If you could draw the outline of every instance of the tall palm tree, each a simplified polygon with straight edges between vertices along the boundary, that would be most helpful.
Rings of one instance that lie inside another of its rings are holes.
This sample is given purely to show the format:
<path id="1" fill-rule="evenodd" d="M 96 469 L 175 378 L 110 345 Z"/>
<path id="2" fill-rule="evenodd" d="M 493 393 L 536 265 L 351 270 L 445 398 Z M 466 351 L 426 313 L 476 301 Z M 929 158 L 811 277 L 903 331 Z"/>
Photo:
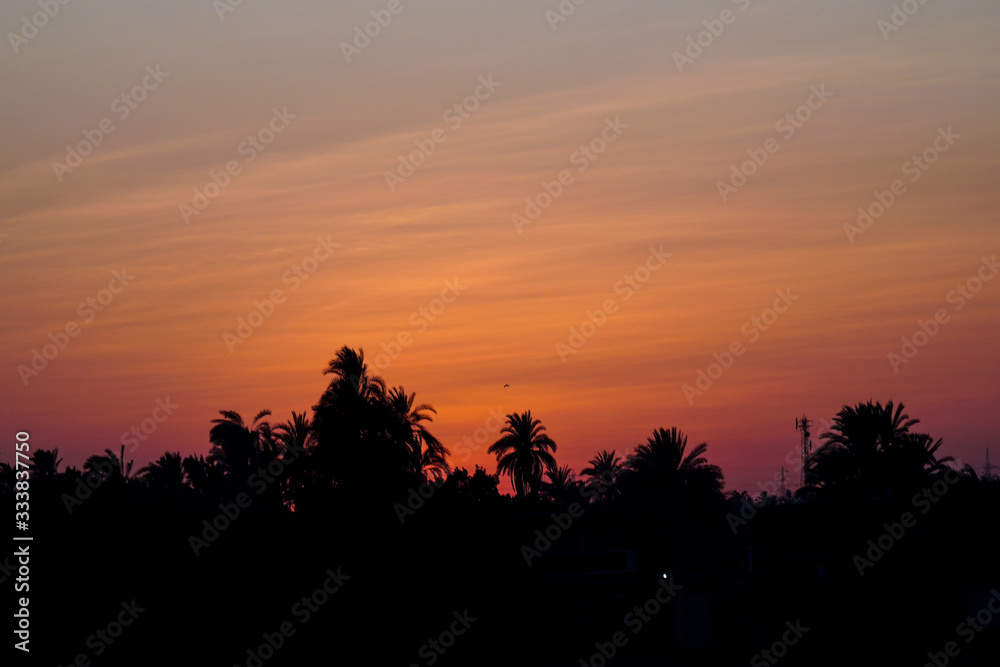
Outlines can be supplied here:
<path id="1" fill-rule="evenodd" d="M 910 428 L 919 422 L 903 412 L 904 404 L 894 406 L 891 400 L 884 407 L 878 402 L 869 401 L 852 406 L 843 406 L 834 419 L 829 431 L 820 436 L 825 442 L 820 449 L 833 450 L 841 450 L 849 452 L 857 468 L 856 473 L 860 475 L 861 469 L 872 463 L 881 450 L 887 450 L 893 447 L 908 433 Z"/>
<path id="2" fill-rule="evenodd" d="M 556 443 L 544 432 L 545 428 L 537 418 L 533 420 L 530 411 L 519 414 L 507 414 L 506 424 L 499 439 L 488 448 L 488 453 L 495 454 L 498 462 L 497 473 L 509 475 L 517 497 L 523 497 L 537 493 L 544 469 L 557 467 L 552 452 L 556 452 Z"/>
<path id="3" fill-rule="evenodd" d="M 330 386 L 340 392 L 347 389 L 363 400 L 373 403 L 380 401 L 386 395 L 386 386 L 384 380 L 379 376 L 370 373 L 365 362 L 363 349 L 355 350 L 344 345 L 329 363 L 323 374 L 333 375 Z"/>
<path id="4" fill-rule="evenodd" d="M 139 478 L 151 488 L 170 491 L 175 491 L 185 486 L 185 471 L 180 453 L 174 453 L 166 452 L 157 460 L 145 466 L 138 471 Z"/>
<path id="5" fill-rule="evenodd" d="M 273 442 L 270 423 L 261 419 L 272 414 L 269 410 L 260 410 L 248 427 L 240 414 L 234 411 L 221 410 L 222 417 L 212 420 L 213 426 L 210 431 L 209 437 L 212 444 L 208 458 L 209 463 L 220 463 L 228 475 L 246 479 L 252 471 L 272 459 L 277 449 Z"/>
<path id="6" fill-rule="evenodd" d="M 299 413 L 292 411 L 292 419 L 273 427 L 272 432 L 280 448 L 285 465 L 280 483 L 280 495 L 285 506 L 293 509 L 301 500 L 306 489 L 318 483 L 311 461 L 316 441 L 312 423 L 305 412 Z"/>
<path id="7" fill-rule="evenodd" d="M 807 470 L 807 481 L 812 489 L 852 493 L 872 497 L 882 497 L 888 494 L 899 496 L 925 483 L 929 478 L 943 472 L 945 462 L 953 461 L 951 457 L 938 458 L 937 453 L 942 444 L 941 440 L 934 441 L 929 435 L 910 432 L 910 428 L 920 422 L 904 414 L 904 404 L 894 405 L 891 400 L 885 405 L 870 401 L 852 406 L 843 406 L 834 419 L 829 431 L 820 437 L 824 442 L 811 457 Z"/>
<path id="8" fill-rule="evenodd" d="M 385 468 L 401 462 L 401 454 L 386 451 L 386 387 L 382 378 L 369 372 L 363 350 L 356 351 L 344 345 L 330 362 L 324 374 L 333 376 L 328 386 L 313 409 L 313 430 L 315 437 L 315 463 L 324 476 L 338 484 L 355 481 L 363 485 L 366 480 L 366 470 L 372 466 Z"/>
<path id="9" fill-rule="evenodd" d="M 30 468 L 32 477 L 41 478 L 46 478 L 58 476 L 58 468 L 62 461 L 58 456 L 59 452 L 58 447 L 52 450 L 37 449 L 32 452 L 30 459 Z"/>
<path id="10" fill-rule="evenodd" d="M 451 453 L 438 439 L 429 432 L 423 423 L 434 421 L 429 413 L 437 414 L 431 405 L 424 403 L 415 405 L 415 393 L 407 394 L 402 387 L 394 387 L 385 398 L 390 421 L 388 429 L 392 445 L 404 451 L 406 472 L 419 474 L 441 480 L 451 471 L 445 456 Z"/>
<path id="11" fill-rule="evenodd" d="M 589 466 L 582 470 L 581 474 L 588 478 L 586 486 L 596 492 L 598 498 L 609 499 L 618 495 L 617 481 L 622 471 L 621 459 L 615 455 L 617 450 L 602 450 L 588 462 Z"/>
<path id="12" fill-rule="evenodd" d="M 281 445 L 283 451 L 288 451 L 292 449 L 304 450 L 313 445 L 315 440 L 311 423 L 305 412 L 300 414 L 292 411 L 292 418 L 286 422 L 276 425 L 272 429 L 273 434 Z"/>
<path id="13" fill-rule="evenodd" d="M 704 455 L 707 450 L 707 443 L 700 443 L 687 453 L 687 436 L 674 426 L 670 431 L 661 428 L 656 430 L 646 443 L 638 446 L 627 458 L 622 478 L 623 482 L 630 493 L 646 496 L 651 495 L 661 501 L 670 503 L 697 502 L 722 498 L 724 478 L 721 468 L 708 462 Z"/>

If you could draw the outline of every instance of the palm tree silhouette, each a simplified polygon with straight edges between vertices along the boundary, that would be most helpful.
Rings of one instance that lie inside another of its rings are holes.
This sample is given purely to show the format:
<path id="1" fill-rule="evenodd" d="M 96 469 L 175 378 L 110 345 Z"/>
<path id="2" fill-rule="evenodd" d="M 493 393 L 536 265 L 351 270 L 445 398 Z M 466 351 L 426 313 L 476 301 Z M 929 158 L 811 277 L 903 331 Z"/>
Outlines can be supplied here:
<path id="1" fill-rule="evenodd" d="M 58 447 L 52 450 L 38 449 L 33 451 L 31 455 L 29 468 L 33 477 L 42 478 L 48 478 L 58 476 L 58 468 L 62 461 L 58 456 L 59 452 Z"/>
<path id="2" fill-rule="evenodd" d="M 281 444 L 283 450 L 288 451 L 293 449 L 304 450 L 313 445 L 315 441 L 311 422 L 304 412 L 300 414 L 292 411 L 292 418 L 286 422 L 276 425 L 272 429 L 273 434 Z"/>
<path id="3" fill-rule="evenodd" d="M 616 451 L 602 450 L 588 462 L 589 466 L 582 470 L 581 474 L 587 477 L 587 487 L 597 492 L 597 498 L 610 499 L 618 495 L 619 489 L 617 485 L 618 479 L 622 471 L 621 459 L 615 455 Z"/>
<path id="4" fill-rule="evenodd" d="M 370 495 L 378 485 L 386 489 L 404 489 L 411 484 L 415 475 L 440 479 L 451 471 L 446 458 L 449 452 L 442 443 L 428 431 L 425 422 L 430 422 L 436 411 L 428 403 L 417 404 L 414 393 L 407 393 L 401 386 L 388 390 L 384 379 L 370 372 L 365 361 L 363 349 L 356 351 L 344 345 L 330 362 L 324 373 L 332 376 L 330 383 L 314 409 L 313 428 L 317 468 L 337 486 L 359 490 L 365 486 Z M 378 479 L 372 479 L 371 470 L 378 470 Z"/>
<path id="5" fill-rule="evenodd" d="M 905 437 L 893 447 L 889 448 L 888 453 L 897 468 L 910 471 L 924 471 L 932 475 L 941 472 L 946 468 L 945 463 L 954 462 L 954 456 L 937 457 L 937 451 L 943 444 L 943 439 L 934 440 L 931 435 L 920 433 L 907 433 Z"/>
<path id="6" fill-rule="evenodd" d="M 329 363 L 324 373 L 334 376 L 329 387 L 335 389 L 334 395 L 341 398 L 348 389 L 360 398 L 370 403 L 380 402 L 386 394 L 386 386 L 384 380 L 379 376 L 369 373 L 365 362 L 363 348 L 356 351 L 344 345 Z"/>
<path id="7" fill-rule="evenodd" d="M 126 463 L 124 457 L 124 444 L 121 448 L 121 455 L 116 455 L 111 449 L 105 449 L 105 455 L 92 455 L 84 462 L 84 471 L 89 474 L 95 475 L 103 481 L 116 481 L 129 482 L 134 462 L 130 460 Z"/>
<path id="8" fill-rule="evenodd" d="M 312 423 L 305 413 L 292 412 L 292 419 L 273 427 L 272 433 L 281 450 L 281 455 L 287 466 L 280 482 L 283 501 L 287 507 L 295 507 L 303 492 L 315 482 L 310 463 L 311 451 L 316 442 Z"/>
<path id="9" fill-rule="evenodd" d="M 150 488 L 169 491 L 176 491 L 185 486 L 185 471 L 180 453 L 174 453 L 166 452 L 156 461 L 145 466 L 138 471 L 139 478 Z"/>
<path id="10" fill-rule="evenodd" d="M 644 495 L 651 494 L 662 501 L 677 503 L 685 500 L 697 502 L 709 498 L 721 498 L 724 484 L 724 477 L 720 466 L 708 463 L 704 455 L 707 450 L 707 443 L 701 443 L 686 453 L 687 436 L 674 427 L 668 431 L 662 428 L 655 431 L 645 444 L 639 445 L 627 459 L 622 477 L 623 484 L 633 493 Z"/>
<path id="11" fill-rule="evenodd" d="M 807 482 L 810 489 L 858 494 L 867 497 L 882 497 L 887 494 L 900 495 L 927 482 L 929 478 L 944 471 L 944 463 L 952 461 L 951 457 L 938 458 L 936 453 L 942 444 L 941 440 L 934 441 L 929 435 L 910 432 L 910 428 L 920 422 L 904 414 L 904 404 L 895 405 L 890 401 L 885 405 L 870 401 L 852 406 L 843 406 L 834 419 L 829 431 L 820 437 L 826 442 L 811 456 L 807 470 Z"/>
<path id="12" fill-rule="evenodd" d="M 269 410 L 262 410 L 256 414 L 250 426 L 246 425 L 241 415 L 234 411 L 220 410 L 222 417 L 212 420 L 213 426 L 210 431 L 209 439 L 212 444 L 207 460 L 211 463 L 220 463 L 227 475 L 245 480 L 252 471 L 272 458 L 276 450 L 271 433 L 270 423 L 261 419 L 272 414 Z"/>
<path id="13" fill-rule="evenodd" d="M 576 479 L 571 468 L 567 465 L 559 467 L 553 466 L 546 469 L 547 482 L 541 482 L 540 491 L 549 499 L 558 503 L 562 503 L 577 497 L 582 485 L 580 481 Z"/>
<path id="14" fill-rule="evenodd" d="M 223 468 L 220 464 L 207 461 L 204 455 L 198 456 L 190 455 L 184 458 L 182 465 L 187 483 L 201 496 L 215 498 L 221 494 L 224 486 L 225 474 Z"/>
<path id="15" fill-rule="evenodd" d="M 323 374 L 332 375 L 330 383 L 313 409 L 313 430 L 316 441 L 314 460 L 321 474 L 339 485 L 364 477 L 366 469 L 373 465 L 384 469 L 401 468 L 405 458 L 401 452 L 389 452 L 385 445 L 386 437 L 384 420 L 386 388 L 382 378 L 369 372 L 365 362 L 363 349 L 358 352 L 344 345 L 329 363 Z"/>
<path id="16" fill-rule="evenodd" d="M 545 428 L 538 419 L 532 420 L 530 410 L 520 414 L 507 414 L 506 425 L 500 432 L 504 435 L 488 448 L 488 453 L 495 454 L 498 462 L 497 473 L 509 475 L 517 497 L 523 497 L 537 493 L 544 469 L 557 467 L 555 460 L 550 452 L 556 452 L 556 443 L 544 432 Z"/>
<path id="17" fill-rule="evenodd" d="M 434 420 L 428 413 L 436 413 L 435 409 L 427 403 L 415 405 L 415 392 L 407 395 L 402 387 L 394 387 L 386 398 L 386 405 L 391 421 L 389 433 L 394 445 L 405 450 L 407 472 L 415 473 L 441 480 L 451 471 L 446 459 L 450 452 L 436 437 L 429 433 L 422 422 L 430 422 Z"/>

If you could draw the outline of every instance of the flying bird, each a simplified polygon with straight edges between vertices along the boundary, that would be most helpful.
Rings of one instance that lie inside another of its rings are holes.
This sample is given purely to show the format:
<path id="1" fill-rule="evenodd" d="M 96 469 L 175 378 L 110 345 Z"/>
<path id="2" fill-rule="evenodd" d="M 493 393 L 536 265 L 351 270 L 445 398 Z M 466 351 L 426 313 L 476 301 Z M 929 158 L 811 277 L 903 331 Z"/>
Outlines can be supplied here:
<path id="1" fill-rule="evenodd" d="M 509 384 L 505 384 L 504 387 L 504 388 L 508 388 L 510 386 Z"/>

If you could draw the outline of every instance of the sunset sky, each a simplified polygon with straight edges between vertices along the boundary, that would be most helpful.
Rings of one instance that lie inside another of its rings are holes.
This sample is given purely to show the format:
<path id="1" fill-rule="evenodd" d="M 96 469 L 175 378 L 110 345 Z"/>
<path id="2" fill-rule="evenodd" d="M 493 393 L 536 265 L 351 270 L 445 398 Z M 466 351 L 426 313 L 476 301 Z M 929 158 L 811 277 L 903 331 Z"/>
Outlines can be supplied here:
<path id="1" fill-rule="evenodd" d="M 0 207 L 2 433 L 31 432 L 33 448 L 59 448 L 65 465 L 81 466 L 88 454 L 121 447 L 123 434 L 153 416 L 158 399 L 178 407 L 127 455 L 139 468 L 164 452 L 207 453 L 210 421 L 224 408 L 251 416 L 268 407 L 276 423 L 313 406 L 328 382 L 321 372 L 341 345 L 363 348 L 373 370 L 438 409 L 431 431 L 453 450 L 453 465 L 496 467 L 485 448 L 499 436 L 490 413 L 533 412 L 558 444 L 557 459 L 578 471 L 601 448 L 625 454 L 660 427 L 678 426 L 724 470 L 728 489 L 758 489 L 798 445 L 793 418 L 830 419 L 844 403 L 895 400 L 945 445 L 942 451 L 982 470 L 986 446 L 997 445 L 1000 285 L 993 260 L 1000 251 L 1000 6 L 989 0 L 905 3 L 912 16 L 885 0 L 860 2 L 588 0 L 563 17 L 558 0 L 523 2 L 436 0 L 294 1 L 68 2 L 49 18 L 33 0 L 9 0 L 3 12 Z M 743 351 L 699 396 L 684 390 L 737 342 Z M 879 213 L 878 197 L 890 205 L 861 230 L 858 207 Z M 903 357 L 903 339 L 921 331 L 934 331 Z M 461 456 L 466 435 L 483 443 Z"/>

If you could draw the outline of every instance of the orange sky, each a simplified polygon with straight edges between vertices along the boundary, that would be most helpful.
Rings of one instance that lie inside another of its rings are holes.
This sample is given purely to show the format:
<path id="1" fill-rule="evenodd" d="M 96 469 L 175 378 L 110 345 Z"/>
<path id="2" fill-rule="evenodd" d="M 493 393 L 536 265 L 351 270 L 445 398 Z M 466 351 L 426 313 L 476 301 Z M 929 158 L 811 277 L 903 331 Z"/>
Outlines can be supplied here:
<path id="1" fill-rule="evenodd" d="M 272 410 L 278 422 L 313 405 L 326 384 L 320 372 L 341 344 L 363 348 L 371 361 L 402 334 L 408 343 L 378 371 L 438 409 L 433 431 L 452 449 L 488 422 L 491 411 L 533 411 L 559 445 L 558 460 L 579 470 L 598 449 L 630 450 L 658 427 L 678 426 L 724 467 L 729 488 L 752 488 L 771 477 L 797 442 L 794 417 L 830 418 L 842 404 L 872 399 L 901 401 L 950 454 L 981 469 L 985 447 L 995 442 L 1000 281 L 975 282 L 984 260 L 1000 252 L 997 130 L 1000 10 L 987 2 L 928 3 L 885 39 L 877 21 L 890 20 L 892 2 L 810 6 L 784 1 L 692 3 L 589 1 L 552 29 L 556 1 L 524 5 L 402 0 L 399 13 L 348 63 L 342 46 L 390 3 L 266 3 L 249 0 L 220 17 L 209 1 L 181 7 L 122 2 L 64 5 L 29 39 L 13 39 L 0 59 L 3 82 L 0 235 L 3 433 L 30 430 L 34 447 L 59 447 L 65 463 L 80 466 L 87 454 L 120 446 L 122 434 L 152 416 L 159 398 L 180 406 L 130 454 L 139 467 L 167 450 L 205 453 L 210 422 L 219 409 Z M 736 341 L 744 351 L 707 391 L 689 401 L 682 389 Z M 912 359 L 894 370 L 887 356 L 943 308 L 945 321 Z M 283 302 L 239 345 L 223 338 L 277 289 Z M 901 194 L 863 234 L 844 229 L 897 179 Z M 616 311 L 563 360 L 557 347 L 610 299 Z M 565 184 L 555 200 L 519 230 L 511 218 L 562 174 Z M 36 377 L 17 370 L 68 326 L 76 333 Z M 196 216 L 180 209 L 232 161 L 234 175 Z M 750 152 L 768 159 L 723 201 L 718 187 Z M 435 148 L 404 182 L 385 180 L 417 143 Z M 3 32 L 19 32 L 39 6 L 22 0 L 8 3 Z M 675 56 L 707 27 L 722 31 L 679 73 Z M 52 167 L 88 136 L 101 141 L 74 169 Z M 754 323 L 788 289 L 798 298 L 764 330 Z M 337 245 L 327 258 L 294 272 L 320 240 Z M 121 269 L 135 277 L 116 294 L 100 292 Z M 459 465 L 495 468 L 482 446 Z M 449 280 L 462 286 L 452 304 L 434 304 Z M 580 150 L 602 134 L 615 140 L 590 158 Z M 907 162 L 926 151 L 935 161 L 924 171 Z M 951 292 L 971 279 L 979 290 L 966 299 Z M 651 247 L 669 256 L 646 274 Z M 270 144 L 245 143 L 271 124 Z M 88 297 L 110 299 L 100 312 L 85 304 Z"/>

